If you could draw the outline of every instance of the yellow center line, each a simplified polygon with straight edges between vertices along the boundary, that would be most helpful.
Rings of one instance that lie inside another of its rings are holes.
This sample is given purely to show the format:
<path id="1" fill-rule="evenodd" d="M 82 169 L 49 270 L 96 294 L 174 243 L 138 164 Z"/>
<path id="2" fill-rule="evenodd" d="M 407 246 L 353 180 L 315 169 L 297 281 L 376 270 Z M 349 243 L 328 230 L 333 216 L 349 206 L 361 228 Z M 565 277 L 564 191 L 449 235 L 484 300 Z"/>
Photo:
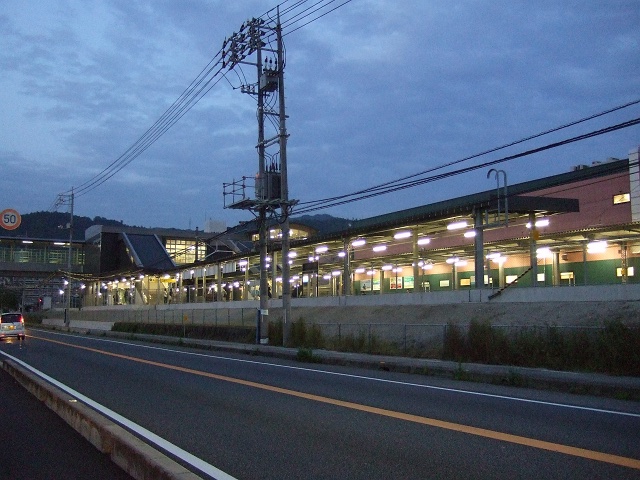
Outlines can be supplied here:
<path id="1" fill-rule="evenodd" d="M 392 418 L 443 429 L 545 450 L 626 467 L 640 470 L 640 460 L 636 459 L 579 448 L 491 430 L 454 423 L 355 403 L 254 382 L 197 370 L 115 353 L 97 349 L 39 337 L 32 338 L 88 351 L 109 356 L 200 376 L 300 398 Z"/>

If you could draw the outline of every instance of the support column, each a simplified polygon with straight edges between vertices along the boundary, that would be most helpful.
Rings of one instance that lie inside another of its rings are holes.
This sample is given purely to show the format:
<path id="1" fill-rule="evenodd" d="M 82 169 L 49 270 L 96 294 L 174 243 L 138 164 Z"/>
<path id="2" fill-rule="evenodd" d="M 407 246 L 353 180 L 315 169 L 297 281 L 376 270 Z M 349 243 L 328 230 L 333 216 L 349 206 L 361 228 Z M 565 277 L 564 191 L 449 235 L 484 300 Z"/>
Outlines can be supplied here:
<path id="1" fill-rule="evenodd" d="M 484 273 L 485 269 L 484 260 L 483 227 L 482 211 L 478 209 L 475 213 L 474 226 L 475 235 L 474 242 L 474 250 L 475 288 L 478 289 L 484 288 Z"/>
<path id="2" fill-rule="evenodd" d="M 222 265 L 219 261 L 217 264 L 217 272 L 216 276 L 217 288 L 217 301 L 219 302 L 224 301 L 224 296 L 222 290 L 222 280 L 223 270 Z"/>
<path id="3" fill-rule="evenodd" d="M 350 264 L 351 250 L 350 242 L 348 238 L 343 239 L 343 246 L 345 254 L 343 261 L 343 280 L 342 291 L 343 295 L 352 295 L 352 281 Z"/>
<path id="4" fill-rule="evenodd" d="M 535 213 L 529 213 L 529 221 L 531 226 L 530 231 L 530 264 L 532 268 L 531 274 L 532 280 L 532 286 L 535 287 L 538 285 L 538 281 L 537 277 L 538 273 L 537 262 L 537 241 L 539 237 L 539 233 L 535 225 L 536 220 Z"/>
<path id="5" fill-rule="evenodd" d="M 561 277 L 560 272 L 560 251 L 552 251 L 552 286 L 559 286 Z"/>
<path id="6" fill-rule="evenodd" d="M 422 291 L 422 279 L 418 279 L 421 269 L 419 265 L 419 250 L 417 240 L 418 242 L 418 234 L 417 229 L 414 229 L 412 236 L 412 249 L 413 257 L 412 262 L 414 282 L 413 292 L 416 293 Z"/>

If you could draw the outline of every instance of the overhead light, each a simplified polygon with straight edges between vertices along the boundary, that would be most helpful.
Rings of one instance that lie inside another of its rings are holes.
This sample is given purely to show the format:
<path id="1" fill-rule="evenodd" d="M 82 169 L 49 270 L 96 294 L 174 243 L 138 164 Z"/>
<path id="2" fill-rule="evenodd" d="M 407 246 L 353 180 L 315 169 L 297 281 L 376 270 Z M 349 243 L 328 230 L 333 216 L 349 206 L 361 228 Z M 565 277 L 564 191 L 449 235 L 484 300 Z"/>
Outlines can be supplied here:
<path id="1" fill-rule="evenodd" d="M 501 253 L 497 252 L 493 252 L 486 255 L 486 258 L 490 260 L 494 260 L 501 257 Z"/>
<path id="2" fill-rule="evenodd" d="M 463 229 L 467 227 L 469 223 L 465 220 L 462 221 L 459 221 L 453 222 L 447 225 L 447 230 L 452 230 Z"/>
<path id="3" fill-rule="evenodd" d="M 334 270 L 336 271 L 332 271 L 331 274 L 333 276 L 337 276 L 341 275 L 342 272 L 338 270 Z"/>
<path id="4" fill-rule="evenodd" d="M 242 266 L 246 266 L 248 263 L 249 262 L 246 259 L 238 261 L 238 265 L 242 267 Z"/>
<path id="5" fill-rule="evenodd" d="M 358 268 L 356 269 L 355 269 L 354 273 L 359 274 L 365 273 L 366 269 L 364 268 Z"/>
<path id="6" fill-rule="evenodd" d="M 366 240 L 362 238 L 352 241 L 352 246 L 356 247 L 363 246 L 366 242 Z"/>
<path id="7" fill-rule="evenodd" d="M 318 253 L 324 253 L 328 251 L 328 246 L 324 245 L 323 245 L 316 247 L 315 252 Z"/>
<path id="8" fill-rule="evenodd" d="M 446 259 L 446 263 L 450 264 L 454 264 L 458 262 L 459 261 L 459 257 L 450 257 Z"/>
<path id="9" fill-rule="evenodd" d="M 369 270 L 368 272 L 367 270 L 367 275 L 371 276 L 375 275 L 375 270 Z"/>
<path id="10" fill-rule="evenodd" d="M 382 268 L 383 271 L 388 271 L 393 269 L 393 265 L 387 264 L 388 265 L 383 265 Z"/>
<path id="11" fill-rule="evenodd" d="M 288 257 L 290 258 L 294 258 L 297 257 L 297 252 L 293 251 L 289 251 L 288 253 Z"/>
<path id="12" fill-rule="evenodd" d="M 426 237 L 422 237 L 418 239 L 417 244 L 420 245 L 425 245 L 430 243 L 430 238 Z"/>
<path id="13" fill-rule="evenodd" d="M 587 244 L 587 252 L 590 253 L 603 253 L 606 251 L 607 247 L 607 242 L 605 241 L 595 241 Z"/>
<path id="14" fill-rule="evenodd" d="M 25 244 L 33 244 L 33 241 L 29 240 L 23 240 L 22 243 Z"/>
<path id="15" fill-rule="evenodd" d="M 549 219 L 547 218 L 542 218 L 535 221 L 535 226 L 536 228 L 543 227 L 547 227 L 550 223 Z M 526 223 L 526 228 L 530 229 L 531 227 L 531 222 Z"/>
<path id="16" fill-rule="evenodd" d="M 377 245 L 373 247 L 373 251 L 376 252 L 381 252 L 386 250 L 387 248 L 387 246 L 385 245 Z"/>
<path id="17" fill-rule="evenodd" d="M 341 251 L 339 252 L 338 253 L 338 257 L 343 258 L 346 256 L 346 252 L 342 251 Z"/>
<path id="18" fill-rule="evenodd" d="M 466 266 L 468 262 L 466 261 L 468 260 L 460 260 L 456 262 L 455 261 L 455 266 L 458 267 Z"/>
<path id="19" fill-rule="evenodd" d="M 326 275 L 323 275 L 323 279 L 325 280 L 329 280 L 331 277 L 332 276 L 328 274 L 324 274 Z"/>
<path id="20" fill-rule="evenodd" d="M 536 250 L 536 256 L 539 258 L 548 258 L 551 256 L 551 252 L 550 248 L 546 247 L 541 247 Z"/>
<path id="21" fill-rule="evenodd" d="M 477 232 L 474 230 L 469 230 L 464 233 L 464 237 L 467 238 L 473 238 L 476 236 Z"/>
<path id="22" fill-rule="evenodd" d="M 433 268 L 433 264 L 431 263 L 425 263 L 422 267 L 423 270 L 429 270 Z"/>
<path id="23" fill-rule="evenodd" d="M 409 238 L 412 234 L 412 232 L 410 231 L 401 231 L 394 234 L 394 239 L 398 240 L 401 239 Z"/>

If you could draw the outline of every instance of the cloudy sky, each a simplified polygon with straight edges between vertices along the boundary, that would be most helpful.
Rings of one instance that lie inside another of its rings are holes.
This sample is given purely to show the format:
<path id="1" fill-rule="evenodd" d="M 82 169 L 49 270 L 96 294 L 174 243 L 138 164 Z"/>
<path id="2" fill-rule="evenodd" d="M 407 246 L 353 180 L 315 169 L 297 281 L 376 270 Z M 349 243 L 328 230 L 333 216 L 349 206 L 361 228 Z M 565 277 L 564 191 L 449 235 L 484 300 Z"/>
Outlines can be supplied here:
<path id="1" fill-rule="evenodd" d="M 343 195 L 438 167 L 640 99 L 640 3 L 636 0 L 551 1 L 353 0 L 320 18 L 321 14 L 345 2 L 323 0 L 324 9 L 301 19 L 315 0 L 302 3 L 289 13 L 290 24 L 284 27 L 287 61 L 285 71 L 290 197 L 305 202 Z M 0 6 L 0 209 L 15 208 L 22 214 L 51 209 L 58 195 L 85 186 L 126 154 L 219 52 L 224 39 L 237 31 L 245 20 L 263 15 L 277 3 L 259 0 L 3 0 Z M 202 228 L 208 218 L 230 225 L 253 218 L 249 212 L 223 208 L 223 183 L 257 173 L 256 102 L 237 87 L 256 81 L 254 68 L 244 66 L 222 75 L 208 93 L 171 128 L 114 175 L 75 197 L 75 214 L 92 217 L 101 216 L 144 227 Z M 500 164 L 510 184 L 567 171 L 574 165 L 623 157 L 640 144 L 639 125 Z M 488 168 L 315 212 L 350 218 L 363 218 L 493 188 L 496 180 L 487 178 Z M 585 123 L 440 170 L 431 171 L 418 178 L 494 160 L 640 117 L 639 103 Z M 283 12 L 297 3 L 292 0 L 280 4 Z"/>

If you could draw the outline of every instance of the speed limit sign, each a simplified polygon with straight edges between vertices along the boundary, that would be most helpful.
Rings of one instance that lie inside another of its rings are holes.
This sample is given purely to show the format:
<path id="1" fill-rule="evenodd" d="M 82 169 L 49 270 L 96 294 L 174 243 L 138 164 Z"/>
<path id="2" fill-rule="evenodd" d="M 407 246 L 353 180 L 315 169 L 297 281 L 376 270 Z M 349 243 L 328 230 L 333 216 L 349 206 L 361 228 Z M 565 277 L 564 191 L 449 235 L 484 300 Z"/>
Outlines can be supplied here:
<path id="1" fill-rule="evenodd" d="M 0 226 L 7 230 L 12 230 L 16 229 L 20 226 L 21 222 L 21 216 L 16 210 L 12 209 L 4 209 L 0 214 Z"/>

